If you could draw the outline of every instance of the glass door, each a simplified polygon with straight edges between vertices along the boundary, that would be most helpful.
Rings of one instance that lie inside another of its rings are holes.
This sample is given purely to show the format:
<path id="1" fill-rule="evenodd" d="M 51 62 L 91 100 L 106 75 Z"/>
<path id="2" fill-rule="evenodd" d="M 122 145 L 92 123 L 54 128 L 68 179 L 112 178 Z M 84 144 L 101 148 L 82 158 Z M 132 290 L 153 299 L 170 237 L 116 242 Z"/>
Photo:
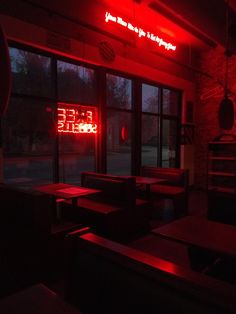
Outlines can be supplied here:
<path id="1" fill-rule="evenodd" d="M 106 124 L 107 133 L 106 150 L 107 172 L 118 175 L 131 175 L 132 136 L 132 118 L 133 114 L 132 105 L 132 81 L 129 79 L 115 75 L 107 74 L 106 77 L 106 93 L 107 97 L 106 110 L 107 115 Z"/>
<path id="2" fill-rule="evenodd" d="M 142 115 L 141 126 L 142 144 L 141 159 L 142 165 L 156 166 L 161 167 L 179 167 L 179 154 L 180 122 L 180 92 L 165 88 L 163 88 L 146 84 L 142 84 Z"/>
<path id="3" fill-rule="evenodd" d="M 87 67 L 62 61 L 57 61 L 57 80 L 58 100 L 59 98 L 57 121 L 59 164 L 59 180 L 67 183 L 80 184 L 81 171 L 95 171 L 96 148 L 97 132 L 97 87 L 95 71 Z"/>

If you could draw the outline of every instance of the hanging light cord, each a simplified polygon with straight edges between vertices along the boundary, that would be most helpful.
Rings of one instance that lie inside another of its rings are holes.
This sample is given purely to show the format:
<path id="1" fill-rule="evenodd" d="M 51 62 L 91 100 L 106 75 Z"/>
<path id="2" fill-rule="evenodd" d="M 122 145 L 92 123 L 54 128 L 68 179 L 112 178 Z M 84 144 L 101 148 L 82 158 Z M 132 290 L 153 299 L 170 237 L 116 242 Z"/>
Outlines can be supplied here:
<path id="1" fill-rule="evenodd" d="M 225 82 L 224 86 L 225 92 L 225 98 L 227 98 L 228 94 L 228 72 L 229 54 L 229 16 L 229 0 L 226 0 L 226 20 L 225 25 L 226 23 L 225 32 L 226 30 L 225 47 L 225 55 L 226 59 L 225 64 Z"/>

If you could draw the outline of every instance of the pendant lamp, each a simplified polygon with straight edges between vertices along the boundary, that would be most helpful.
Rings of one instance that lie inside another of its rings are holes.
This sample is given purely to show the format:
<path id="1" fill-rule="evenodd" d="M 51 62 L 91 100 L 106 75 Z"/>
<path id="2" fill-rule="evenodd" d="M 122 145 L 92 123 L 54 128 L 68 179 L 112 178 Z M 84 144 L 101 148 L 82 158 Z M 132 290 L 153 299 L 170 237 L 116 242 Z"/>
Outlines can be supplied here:
<path id="1" fill-rule="evenodd" d="M 11 72 L 9 52 L 7 41 L 5 34 L 1 25 L 0 26 L 0 117 L 4 114 L 7 109 L 11 88 Z"/>
<path id="2" fill-rule="evenodd" d="M 230 54 L 229 51 L 229 37 L 228 33 L 229 25 L 229 5 L 227 0 L 226 7 L 226 40 L 225 61 L 225 68 L 224 89 L 224 97 L 222 101 L 220 102 L 219 107 L 218 115 L 219 127 L 224 130 L 231 130 L 234 124 L 234 104 L 230 98 L 228 96 L 228 66 Z"/>

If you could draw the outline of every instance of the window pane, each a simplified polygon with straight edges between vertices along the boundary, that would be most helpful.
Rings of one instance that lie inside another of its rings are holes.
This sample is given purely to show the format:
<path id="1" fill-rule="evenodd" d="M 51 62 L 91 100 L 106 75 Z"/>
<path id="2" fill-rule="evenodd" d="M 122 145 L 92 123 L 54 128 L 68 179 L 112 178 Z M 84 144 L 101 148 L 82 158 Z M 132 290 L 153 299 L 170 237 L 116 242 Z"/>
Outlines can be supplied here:
<path id="1" fill-rule="evenodd" d="M 51 59 L 47 57 L 38 54 L 25 51 L 15 48 L 10 48 L 11 65 L 12 73 L 12 80 L 13 84 L 12 88 L 14 93 L 20 93 L 30 95 L 35 95 L 48 97 L 52 96 L 52 91 L 51 68 Z"/>
<path id="2" fill-rule="evenodd" d="M 96 82 L 94 70 L 89 68 L 68 63 L 61 61 L 57 61 L 58 81 L 58 96 L 61 101 L 68 101 L 79 102 L 87 104 L 96 104 L 97 100 L 96 95 Z"/>
<path id="3" fill-rule="evenodd" d="M 109 110 L 107 113 L 107 172 L 110 173 L 120 175 L 127 175 L 131 174 L 131 117 L 131 113 L 114 111 L 115 110 Z"/>
<path id="4" fill-rule="evenodd" d="M 75 134 L 71 133 L 69 134 L 61 133 L 59 136 L 59 153 L 60 151 L 59 165 L 60 181 L 68 183 L 80 184 L 80 180 L 81 178 L 80 173 L 83 171 L 95 171 L 95 146 L 96 134 Z"/>
<path id="5" fill-rule="evenodd" d="M 177 116 L 179 111 L 178 109 L 179 105 L 179 98 L 180 96 L 178 92 L 171 90 L 167 89 L 163 89 L 163 114 L 173 115 Z"/>
<path id="6" fill-rule="evenodd" d="M 145 84 L 142 84 L 142 110 L 143 112 L 158 113 L 159 111 L 158 107 L 159 93 L 159 88 L 157 87 Z"/>
<path id="7" fill-rule="evenodd" d="M 109 74 L 106 75 L 107 79 L 107 106 L 122 109 L 131 109 L 132 107 L 132 84 L 131 80 L 121 77 Z"/>
<path id="8" fill-rule="evenodd" d="M 22 183 L 30 185 L 39 183 L 52 181 L 52 161 L 55 132 L 55 127 L 53 119 L 53 107 L 49 104 L 41 103 L 40 101 L 20 99 L 20 98 L 15 99 L 13 98 L 10 103 L 5 118 L 4 116 L 3 123 L 4 145 L 3 150 L 5 159 L 4 162 L 4 177 L 8 183 Z"/>
<path id="9" fill-rule="evenodd" d="M 143 114 L 142 117 L 142 165 L 144 165 L 157 166 L 158 156 L 158 120 L 157 116 L 147 115 Z"/>
<path id="10" fill-rule="evenodd" d="M 175 167 L 176 163 L 176 149 L 177 129 L 177 122 L 174 120 L 163 120 L 163 132 L 162 139 L 163 143 L 162 152 L 162 167 Z"/>

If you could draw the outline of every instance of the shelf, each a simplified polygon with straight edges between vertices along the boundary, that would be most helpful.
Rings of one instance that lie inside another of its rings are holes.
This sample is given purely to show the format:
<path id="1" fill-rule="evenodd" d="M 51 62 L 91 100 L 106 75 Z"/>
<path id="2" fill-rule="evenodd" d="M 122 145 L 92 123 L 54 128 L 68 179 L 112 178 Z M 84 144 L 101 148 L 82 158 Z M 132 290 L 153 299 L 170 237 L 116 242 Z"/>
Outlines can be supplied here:
<path id="1" fill-rule="evenodd" d="M 231 196 L 236 197 L 236 141 L 226 141 L 216 141 L 208 143 L 208 171 L 207 178 L 208 190 L 213 192 L 220 193 L 226 197 L 227 193 L 231 198 Z"/>
<path id="2" fill-rule="evenodd" d="M 235 177 L 236 177 L 236 173 L 222 172 L 221 172 L 212 171 L 208 172 L 208 175 L 220 176 Z"/>
<path id="3" fill-rule="evenodd" d="M 225 193 L 236 194 L 236 188 L 227 188 L 215 186 L 211 185 L 213 186 L 208 186 L 208 190 L 210 191 L 221 192 Z"/>
<path id="4" fill-rule="evenodd" d="M 236 161 L 236 157 L 231 157 L 217 156 L 212 156 L 208 158 L 210 159 L 208 160 L 221 160 L 232 161 Z"/>
<path id="5" fill-rule="evenodd" d="M 209 145 L 221 144 L 222 145 L 227 144 L 236 145 L 236 142 L 232 141 L 215 141 L 213 142 L 208 142 Z"/>

